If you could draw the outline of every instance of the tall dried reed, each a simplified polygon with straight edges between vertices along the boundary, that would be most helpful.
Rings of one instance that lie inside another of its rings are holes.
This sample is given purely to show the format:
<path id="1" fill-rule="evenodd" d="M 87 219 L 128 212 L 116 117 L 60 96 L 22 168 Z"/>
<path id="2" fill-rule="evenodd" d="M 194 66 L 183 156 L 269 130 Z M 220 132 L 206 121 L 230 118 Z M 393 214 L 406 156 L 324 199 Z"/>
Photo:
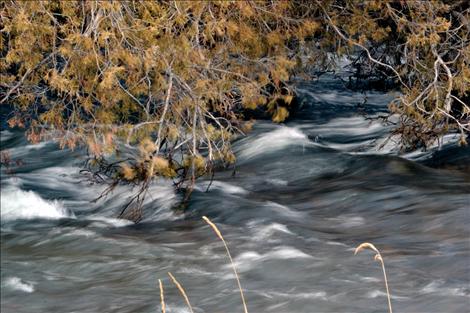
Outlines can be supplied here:
<path id="1" fill-rule="evenodd" d="M 161 312 L 164 313 L 166 313 L 166 308 L 164 298 L 164 291 L 162 281 L 159 279 L 158 278 L 160 293 L 161 308 Z"/>
<path id="2" fill-rule="evenodd" d="M 176 286 L 182 295 L 185 300 L 188 307 L 191 313 L 194 313 L 188 297 L 183 287 L 182 286 L 171 273 L 172 272 L 168 272 L 168 274 L 173 282 Z"/>
<path id="3" fill-rule="evenodd" d="M 234 274 L 237 282 L 241 297 L 244 309 L 244 313 L 248 313 L 248 311 L 246 303 L 238 274 L 230 252 L 227 244 L 222 235 L 220 231 L 217 227 L 210 219 L 205 216 L 202 216 L 203 220 L 211 227 L 219 238 L 223 243 L 225 247 L 227 255 L 231 263 Z"/>
<path id="4" fill-rule="evenodd" d="M 375 252 L 377 254 L 374 256 L 374 260 L 376 260 L 380 262 L 382 267 L 387 295 L 389 311 L 389 313 L 393 313 L 392 311 L 391 298 L 388 283 L 384 262 L 380 252 L 373 244 L 369 243 L 366 242 L 361 244 L 356 248 L 354 253 L 355 255 L 359 252 L 365 249 L 369 249 Z"/>

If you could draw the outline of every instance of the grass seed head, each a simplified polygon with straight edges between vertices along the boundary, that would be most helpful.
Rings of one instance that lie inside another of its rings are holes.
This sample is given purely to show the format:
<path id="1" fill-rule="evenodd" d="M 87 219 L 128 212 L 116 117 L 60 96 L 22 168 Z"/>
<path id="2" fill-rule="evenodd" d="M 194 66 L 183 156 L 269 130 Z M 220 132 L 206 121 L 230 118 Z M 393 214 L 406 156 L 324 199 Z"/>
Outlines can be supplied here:
<path id="1" fill-rule="evenodd" d="M 357 247 L 356 248 L 354 253 L 355 255 L 361 251 L 367 249 L 369 249 L 373 251 L 379 255 L 380 255 L 379 251 L 373 244 L 366 242 L 361 244 Z"/>
<path id="2" fill-rule="evenodd" d="M 166 313 L 166 308 L 164 298 L 164 291 L 162 281 L 159 279 L 158 278 L 160 293 L 161 307 L 161 311 L 162 313 Z"/>

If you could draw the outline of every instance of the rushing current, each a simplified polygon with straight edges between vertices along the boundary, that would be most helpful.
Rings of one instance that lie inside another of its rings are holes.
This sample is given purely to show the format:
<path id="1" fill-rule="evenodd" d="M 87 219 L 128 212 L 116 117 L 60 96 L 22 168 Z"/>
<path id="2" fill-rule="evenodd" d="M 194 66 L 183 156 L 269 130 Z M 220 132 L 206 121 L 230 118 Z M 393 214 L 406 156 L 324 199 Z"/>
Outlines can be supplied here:
<path id="1" fill-rule="evenodd" d="M 189 312 L 183 299 L 166 272 L 171 272 L 185 289 L 195 312 L 244 312 L 233 272 L 222 243 L 201 217 L 205 215 L 218 225 L 230 248 L 246 298 L 249 312 L 309 313 L 322 312 L 387 312 L 387 300 L 381 267 L 370 250 L 354 255 L 355 246 L 363 242 L 371 242 L 381 250 L 387 271 L 394 312 L 465 313 L 470 308 L 470 149 L 457 147 L 455 135 L 446 136 L 443 144 L 427 151 L 401 152 L 395 139 L 388 136 L 391 128 L 373 117 L 387 114 L 387 104 L 393 96 L 382 92 L 352 92 L 333 79 L 298 84 L 302 102 L 300 109 L 282 126 L 259 120 L 251 133 L 234 141 L 237 167 L 217 172 L 209 189 L 210 179 L 200 179 L 185 211 L 175 210 L 182 197 L 174 191 L 170 181 L 160 181 L 153 186 L 144 208 L 145 219 L 138 225 L 115 218 L 132 191 L 122 186 L 104 200 L 92 203 L 105 186 L 92 185 L 78 173 L 84 156 L 80 151 L 60 150 L 54 142 L 29 145 L 21 131 L 3 129 L 1 133 L 2 150 L 8 150 L 13 159 L 21 159 L 22 164 L 9 173 L 2 167 L 1 191 L 1 313 L 57 312 L 160 312 L 159 278 L 163 282 L 167 312 Z"/>

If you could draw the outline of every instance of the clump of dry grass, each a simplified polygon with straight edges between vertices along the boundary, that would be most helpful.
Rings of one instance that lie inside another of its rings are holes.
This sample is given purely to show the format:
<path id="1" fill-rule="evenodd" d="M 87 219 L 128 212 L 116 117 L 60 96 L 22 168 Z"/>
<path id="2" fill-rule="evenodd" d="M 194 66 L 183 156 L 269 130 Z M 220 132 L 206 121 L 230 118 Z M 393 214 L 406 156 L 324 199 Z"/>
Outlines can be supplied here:
<path id="1" fill-rule="evenodd" d="M 248 313 L 248 311 L 243 291 L 238 274 L 229 249 L 227 244 L 219 229 L 210 219 L 203 215 L 203 220 L 211 227 L 219 238 L 223 243 L 226 250 L 227 255 L 231 263 L 234 274 L 237 282 L 241 297 L 244 309 L 244 313 Z M 384 277 L 385 284 L 388 302 L 389 313 L 393 313 L 392 308 L 391 301 L 391 297 L 389 289 L 388 282 L 383 259 L 381 254 L 379 250 L 371 243 L 365 242 L 356 247 L 354 253 L 355 255 L 361 251 L 367 249 L 369 249 L 375 252 L 374 260 L 379 261 L 381 264 Z M 193 309 L 190 303 L 189 298 L 186 293 L 182 286 L 169 271 L 168 274 L 172 281 L 178 289 L 185 300 L 188 307 L 191 313 L 194 313 Z M 161 312 L 166 313 L 166 307 L 164 299 L 164 291 L 162 281 L 158 279 L 160 291 Z"/>
<path id="2" fill-rule="evenodd" d="M 384 278 L 387 295 L 389 311 L 389 313 L 393 313 L 392 311 L 391 298 L 389 290 L 388 282 L 383 259 L 380 252 L 373 244 L 365 242 L 361 244 L 356 248 L 354 253 L 355 255 L 359 252 L 365 249 L 369 249 L 375 252 L 374 260 L 376 260 L 380 262 L 382 267 Z"/>

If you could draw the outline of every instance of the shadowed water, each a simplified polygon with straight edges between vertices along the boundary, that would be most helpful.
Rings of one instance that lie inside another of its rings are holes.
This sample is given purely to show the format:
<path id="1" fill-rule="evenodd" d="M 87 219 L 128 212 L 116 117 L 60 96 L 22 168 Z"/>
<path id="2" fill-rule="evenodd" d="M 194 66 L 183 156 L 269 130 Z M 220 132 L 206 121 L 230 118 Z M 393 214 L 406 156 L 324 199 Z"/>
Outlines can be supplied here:
<path id="1" fill-rule="evenodd" d="M 78 173 L 83 157 L 79 151 L 60 151 L 54 143 L 28 145 L 21 132 L 2 130 L 2 150 L 8 149 L 13 157 L 25 162 L 11 175 L 2 170 L 1 209 L 1 313 L 46 312 L 159 312 L 158 277 L 164 280 L 168 312 L 187 312 L 182 298 L 165 274 L 170 270 L 184 286 L 196 312 L 242 312 L 243 308 L 232 271 L 221 243 L 201 217 L 205 214 L 218 225 L 227 240 L 239 272 L 250 312 L 312 313 L 317 312 L 385 312 L 387 303 L 381 270 L 370 251 L 353 256 L 354 247 L 365 241 L 373 242 L 382 252 L 388 274 L 395 312 L 467 312 L 470 304 L 470 173 L 465 170 L 470 162 L 470 148 L 455 148 L 456 137 L 449 135 L 440 151 L 417 152 L 401 155 L 394 139 L 386 140 L 390 127 L 365 118 L 360 111 L 364 94 L 347 91 L 337 81 L 299 84 L 304 104 L 284 126 L 260 121 L 249 135 L 236 141 L 234 147 L 238 159 L 236 170 L 218 171 L 207 193 L 208 179 L 199 181 L 185 215 L 171 210 L 181 200 L 168 181 L 162 181 L 152 187 L 145 209 L 145 220 L 138 225 L 115 219 L 131 192 L 123 186 L 102 202 L 90 203 L 105 186 L 89 185 Z M 393 95 L 374 92 L 367 94 L 367 102 L 362 111 L 373 116 L 385 114 L 387 103 Z M 446 167 L 446 159 L 453 164 Z"/>

